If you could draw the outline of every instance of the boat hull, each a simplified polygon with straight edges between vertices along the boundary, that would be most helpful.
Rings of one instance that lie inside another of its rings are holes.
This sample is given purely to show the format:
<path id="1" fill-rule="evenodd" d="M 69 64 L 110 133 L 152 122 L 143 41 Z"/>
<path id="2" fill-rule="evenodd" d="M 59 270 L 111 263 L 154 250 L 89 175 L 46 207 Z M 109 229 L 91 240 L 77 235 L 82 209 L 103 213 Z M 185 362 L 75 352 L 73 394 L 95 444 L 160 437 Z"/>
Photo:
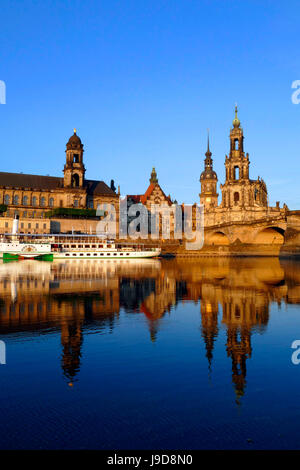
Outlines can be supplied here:
<path id="1" fill-rule="evenodd" d="M 97 260 L 102 259 L 128 259 L 149 258 L 158 257 L 162 251 L 158 250 L 155 250 L 153 251 L 148 251 L 124 252 L 120 251 L 102 252 L 89 252 L 91 253 L 85 252 L 61 252 L 53 253 L 54 259 L 93 259 Z"/>

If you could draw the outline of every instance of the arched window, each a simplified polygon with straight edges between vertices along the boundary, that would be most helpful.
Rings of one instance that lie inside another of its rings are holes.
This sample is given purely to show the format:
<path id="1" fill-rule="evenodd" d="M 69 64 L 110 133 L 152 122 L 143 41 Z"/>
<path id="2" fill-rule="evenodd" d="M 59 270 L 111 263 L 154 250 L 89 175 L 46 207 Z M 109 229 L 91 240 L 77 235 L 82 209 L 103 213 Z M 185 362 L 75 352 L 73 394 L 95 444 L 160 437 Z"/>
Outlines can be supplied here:
<path id="1" fill-rule="evenodd" d="M 240 167 L 236 166 L 234 168 L 234 180 L 238 180 L 240 175 L 239 174 L 239 168 Z"/>
<path id="2" fill-rule="evenodd" d="M 5 195 L 4 200 L 5 205 L 9 205 L 10 203 L 10 196 L 9 195 Z"/>
<path id="3" fill-rule="evenodd" d="M 45 197 L 41 197 L 40 204 L 43 208 L 44 207 L 46 203 L 46 201 Z"/>
<path id="4" fill-rule="evenodd" d="M 37 197 L 35 196 L 33 196 L 32 201 L 32 205 L 35 206 L 37 205 Z"/>
<path id="5" fill-rule="evenodd" d="M 18 205 L 19 203 L 19 196 L 18 195 L 14 195 L 13 199 L 13 203 L 14 205 Z"/>
<path id="6" fill-rule="evenodd" d="M 52 207 L 54 206 L 54 198 L 51 197 L 49 200 L 49 206 Z"/>
<path id="7" fill-rule="evenodd" d="M 28 196 L 23 196 L 23 205 L 28 205 Z"/>
<path id="8" fill-rule="evenodd" d="M 235 151 L 236 150 L 240 149 L 239 148 L 239 143 L 238 139 L 235 139 L 234 144 Z"/>
<path id="9" fill-rule="evenodd" d="M 234 202 L 236 205 L 239 201 L 239 194 L 240 193 L 236 192 L 234 194 Z"/>
<path id="10" fill-rule="evenodd" d="M 75 173 L 74 175 L 73 173 L 72 180 L 72 187 L 79 187 L 79 175 Z"/>

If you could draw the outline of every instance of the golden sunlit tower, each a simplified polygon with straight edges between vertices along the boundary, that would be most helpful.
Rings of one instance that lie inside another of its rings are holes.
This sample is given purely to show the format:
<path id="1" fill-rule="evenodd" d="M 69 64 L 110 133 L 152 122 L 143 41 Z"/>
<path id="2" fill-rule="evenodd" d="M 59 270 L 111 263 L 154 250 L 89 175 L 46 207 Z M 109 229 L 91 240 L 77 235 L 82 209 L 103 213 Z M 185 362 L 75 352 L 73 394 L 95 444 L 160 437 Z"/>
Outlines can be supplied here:
<path id="1" fill-rule="evenodd" d="M 74 134 L 70 138 L 66 146 L 66 163 L 64 167 L 64 187 L 81 188 L 83 187 L 84 183 L 85 167 L 83 163 L 83 145 L 79 137 L 76 132 L 76 129 L 74 129 Z"/>
<path id="2" fill-rule="evenodd" d="M 252 181 L 249 177 L 249 154 L 244 154 L 244 139 L 243 130 L 240 123 L 237 106 L 235 106 L 235 116 L 233 120 L 233 126 L 230 130 L 230 149 L 229 156 L 225 155 L 225 160 L 226 178 L 225 183 L 221 185 L 222 195 L 222 207 L 227 208 L 240 210 L 242 208 L 267 207 L 268 203 L 267 196 L 267 190 L 265 182 L 260 178 Z"/>
<path id="3" fill-rule="evenodd" d="M 208 137 L 207 146 L 207 150 L 205 154 L 206 157 L 204 161 L 205 165 L 204 171 L 200 174 L 201 191 L 200 195 L 200 203 L 204 205 L 204 210 L 208 211 L 212 209 L 218 205 L 218 201 L 217 184 L 218 180 L 216 172 L 213 169 L 213 163 L 212 154 L 210 150 L 209 143 L 209 135 Z"/>

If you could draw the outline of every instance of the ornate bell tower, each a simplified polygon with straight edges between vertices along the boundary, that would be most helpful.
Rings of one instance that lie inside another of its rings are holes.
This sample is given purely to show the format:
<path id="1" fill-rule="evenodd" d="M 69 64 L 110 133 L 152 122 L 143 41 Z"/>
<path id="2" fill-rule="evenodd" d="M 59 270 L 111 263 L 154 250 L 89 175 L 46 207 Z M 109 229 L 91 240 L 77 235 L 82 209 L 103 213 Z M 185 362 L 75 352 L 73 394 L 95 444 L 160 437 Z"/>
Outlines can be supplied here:
<path id="1" fill-rule="evenodd" d="M 229 156 L 230 157 L 226 156 L 225 166 L 226 170 L 226 181 L 233 181 L 244 180 L 249 179 L 249 155 L 244 153 L 244 149 L 243 142 L 244 141 L 243 130 L 240 126 L 240 121 L 237 115 L 237 106 L 235 106 L 235 117 L 233 121 L 233 127 L 230 131 L 230 151 Z"/>
<path id="2" fill-rule="evenodd" d="M 70 138 L 66 146 L 66 163 L 64 166 L 64 187 L 75 188 L 82 188 L 84 184 L 85 167 L 83 163 L 83 145 L 80 139 L 76 133 L 76 129 L 74 129 L 74 134 Z"/>
<path id="3" fill-rule="evenodd" d="M 204 161 L 205 165 L 204 171 L 200 174 L 201 191 L 200 195 L 200 203 L 204 205 L 204 210 L 207 211 L 214 208 L 218 205 L 218 201 L 217 184 L 218 180 L 216 172 L 213 169 L 213 163 L 212 154 L 209 147 L 209 137 L 208 135 L 207 150 L 205 154 L 206 157 Z"/>
<path id="4" fill-rule="evenodd" d="M 221 185 L 222 195 L 222 200 L 221 207 L 233 210 L 239 213 L 241 218 L 244 216 L 241 209 L 257 207 L 267 207 L 267 189 L 263 179 L 251 180 L 249 177 L 249 154 L 244 154 L 244 140 L 243 131 L 237 113 L 237 106 L 235 106 L 235 116 L 233 120 L 233 126 L 230 130 L 230 149 L 229 156 L 225 156 L 226 179 L 225 183 Z"/>

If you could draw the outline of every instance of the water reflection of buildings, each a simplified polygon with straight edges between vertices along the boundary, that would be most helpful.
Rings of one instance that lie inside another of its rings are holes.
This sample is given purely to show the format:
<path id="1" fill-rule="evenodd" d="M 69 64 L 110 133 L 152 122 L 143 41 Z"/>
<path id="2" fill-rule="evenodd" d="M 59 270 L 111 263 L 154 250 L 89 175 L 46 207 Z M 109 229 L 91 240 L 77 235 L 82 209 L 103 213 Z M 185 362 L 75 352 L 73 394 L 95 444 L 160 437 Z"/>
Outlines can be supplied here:
<path id="1" fill-rule="evenodd" d="M 179 259 L 167 261 L 150 260 L 106 261 L 99 263 L 87 260 L 48 263 L 28 262 L 4 264 L 0 265 L 0 331 L 2 335 L 26 332 L 33 334 L 43 331 L 60 330 L 62 347 L 62 369 L 69 383 L 73 384 L 80 367 L 85 328 L 93 328 L 100 332 L 114 332 L 121 309 L 131 314 L 143 313 L 147 320 L 151 340 L 156 341 L 163 316 L 179 303 L 189 302 L 200 303 L 201 323 L 201 333 L 204 340 L 208 365 L 211 371 L 213 364 L 214 345 L 223 327 L 226 331 L 226 352 L 232 363 L 232 379 L 238 400 L 243 395 L 246 383 L 246 364 L 252 353 L 251 338 L 253 332 L 263 332 L 269 321 L 269 306 L 271 302 L 300 302 L 300 275 L 292 262 L 281 263 L 276 258 L 249 260 L 203 258 L 193 261 Z"/>

